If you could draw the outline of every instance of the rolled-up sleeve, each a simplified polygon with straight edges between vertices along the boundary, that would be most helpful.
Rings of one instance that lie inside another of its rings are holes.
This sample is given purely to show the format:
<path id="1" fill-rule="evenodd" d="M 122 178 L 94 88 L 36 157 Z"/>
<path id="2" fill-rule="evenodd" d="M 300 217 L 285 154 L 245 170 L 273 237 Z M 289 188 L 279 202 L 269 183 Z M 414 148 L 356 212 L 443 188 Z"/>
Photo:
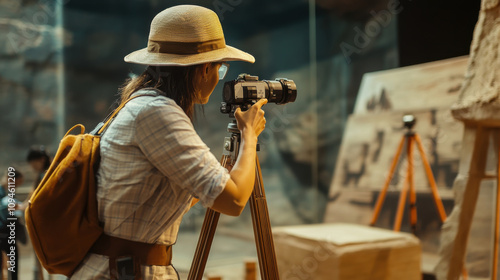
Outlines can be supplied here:
<path id="1" fill-rule="evenodd" d="M 203 206 L 211 207 L 215 199 L 223 190 L 230 176 L 227 170 L 222 166 L 196 132 L 189 119 L 179 106 L 169 100 L 160 100 L 156 99 L 145 106 L 138 113 L 136 120 L 136 140 L 139 147 L 150 162 L 175 185 L 187 190 L 200 200 Z"/>

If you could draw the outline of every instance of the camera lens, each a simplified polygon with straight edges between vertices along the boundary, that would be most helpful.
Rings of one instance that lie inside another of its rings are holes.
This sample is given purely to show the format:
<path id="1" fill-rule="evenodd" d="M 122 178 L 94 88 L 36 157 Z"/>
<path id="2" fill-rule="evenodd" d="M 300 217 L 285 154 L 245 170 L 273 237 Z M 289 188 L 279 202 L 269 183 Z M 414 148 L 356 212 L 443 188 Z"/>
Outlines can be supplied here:
<path id="1" fill-rule="evenodd" d="M 266 99 L 267 97 L 269 103 L 275 103 L 279 104 L 282 99 L 283 92 L 282 87 L 280 83 L 276 81 L 263 81 L 267 84 L 266 93 Z"/>
<path id="2" fill-rule="evenodd" d="M 274 81 L 263 81 L 267 83 L 268 87 L 266 90 L 266 97 L 270 103 L 285 104 L 290 102 L 294 102 L 296 98 L 297 92 L 295 83 L 291 80 L 281 78 Z"/>
<path id="3" fill-rule="evenodd" d="M 294 80 L 290 80 L 283 78 L 280 79 L 278 79 L 282 85 L 283 89 L 283 97 L 282 102 L 278 103 L 279 104 L 283 104 L 296 101 L 297 93 L 296 84 L 292 81 Z"/>

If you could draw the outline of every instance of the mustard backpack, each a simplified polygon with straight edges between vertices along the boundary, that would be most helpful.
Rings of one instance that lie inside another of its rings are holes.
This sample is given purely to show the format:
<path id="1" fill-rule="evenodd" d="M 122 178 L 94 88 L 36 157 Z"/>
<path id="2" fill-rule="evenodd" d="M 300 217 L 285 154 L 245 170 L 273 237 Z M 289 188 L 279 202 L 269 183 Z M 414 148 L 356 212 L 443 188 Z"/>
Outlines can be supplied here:
<path id="1" fill-rule="evenodd" d="M 71 276 L 92 246 L 102 233 L 103 229 L 98 219 L 96 191 L 97 187 L 96 176 L 100 160 L 99 146 L 101 135 L 119 111 L 129 100 L 143 95 L 138 95 L 130 98 L 114 111 L 104 123 L 100 123 L 92 132 L 86 134 L 84 126 L 80 124 L 76 125 L 68 131 L 61 141 L 53 161 L 39 185 L 29 200 L 29 204 L 25 211 L 26 225 L 33 247 L 40 262 L 49 273 Z M 80 134 L 74 135 L 69 133 L 76 128 L 80 128 Z"/>

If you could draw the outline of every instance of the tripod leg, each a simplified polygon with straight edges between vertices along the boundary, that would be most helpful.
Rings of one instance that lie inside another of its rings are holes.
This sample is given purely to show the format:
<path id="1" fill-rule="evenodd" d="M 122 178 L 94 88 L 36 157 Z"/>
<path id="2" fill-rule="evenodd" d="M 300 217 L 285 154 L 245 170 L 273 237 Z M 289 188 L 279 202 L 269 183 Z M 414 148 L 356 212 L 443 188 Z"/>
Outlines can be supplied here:
<path id="1" fill-rule="evenodd" d="M 441 221 L 443 223 L 446 219 L 446 213 L 437 189 L 436 183 L 429 163 L 425 154 L 421 140 L 418 134 L 415 133 L 415 138 L 420 154 L 421 158 L 423 162 L 425 171 L 430 185 L 435 204 L 437 208 Z"/>
<path id="2" fill-rule="evenodd" d="M 444 223 L 447 217 L 442 201 L 439 195 L 433 174 L 429 163 L 424 151 L 422 143 L 420 138 L 418 134 L 415 134 L 415 138 L 417 145 L 418 151 L 419 149 L 420 154 L 429 183 L 435 203 L 437 209 L 442 223 Z M 468 280 L 468 274 L 464 265 L 462 271 L 462 277 L 464 280 Z"/>
<path id="3" fill-rule="evenodd" d="M 188 276 L 187 280 L 202 280 L 211 247 L 217 226 L 220 215 L 220 213 L 213 210 L 209 208 L 206 212 L 205 218 L 202 226 L 196 250 L 193 259 Z M 221 160 L 221 164 L 226 168 L 229 160 L 230 162 L 230 156 L 223 156 Z"/>
<path id="4" fill-rule="evenodd" d="M 256 161 L 256 174 L 254 190 L 250 199 L 250 203 L 252 218 L 254 232 L 261 275 L 261 280 L 279 280 L 279 275 L 278 271 L 273 238 L 267 204 L 259 161 L 257 156 Z"/>
<path id="5" fill-rule="evenodd" d="M 409 187 L 408 182 L 408 177 L 406 177 L 403 188 L 400 194 L 398 206 L 396 214 L 394 226 L 393 230 L 396 231 L 400 231 L 403 216 L 406 202 L 407 198 L 408 188 Z"/>
<path id="6" fill-rule="evenodd" d="M 493 259 L 491 279 L 497 279 L 497 274 L 498 256 L 498 252 L 500 228 L 500 223 L 499 219 L 500 213 L 500 148 L 498 154 L 497 177 L 497 186 L 496 193 L 497 191 L 495 214 L 495 227 L 494 234 L 493 255 Z"/>
<path id="7" fill-rule="evenodd" d="M 413 161 L 413 149 L 414 139 L 415 135 L 413 135 L 408 138 L 407 152 L 408 154 L 408 180 L 410 196 L 409 213 L 410 211 L 410 223 L 413 234 L 416 234 L 417 215 L 416 202 L 416 192 L 414 184 L 413 174 L 414 170 Z"/>
<path id="8" fill-rule="evenodd" d="M 402 151 L 406 136 L 403 136 L 401 140 L 395 156 L 392 163 L 383 188 L 382 189 L 378 197 L 370 224 L 372 226 L 374 226 L 377 220 L 381 210 L 387 191 L 388 188 L 393 177 L 394 173 L 396 167 Z"/>
<path id="9" fill-rule="evenodd" d="M 220 215 L 220 213 L 215 211 L 211 209 L 207 209 L 203 225 L 201 231 L 196 250 L 190 270 L 188 276 L 187 280 L 202 280 L 211 247 L 217 226 Z"/>

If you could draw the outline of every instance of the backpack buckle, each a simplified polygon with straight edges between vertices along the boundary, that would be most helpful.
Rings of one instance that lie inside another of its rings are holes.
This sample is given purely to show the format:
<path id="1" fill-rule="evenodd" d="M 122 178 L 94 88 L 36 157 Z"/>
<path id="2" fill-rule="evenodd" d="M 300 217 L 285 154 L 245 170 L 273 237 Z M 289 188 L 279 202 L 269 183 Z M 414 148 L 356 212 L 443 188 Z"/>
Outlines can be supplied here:
<path id="1" fill-rule="evenodd" d="M 102 122 L 100 122 L 89 134 L 93 135 L 98 136 L 101 134 L 103 133 L 101 132 L 102 133 L 98 133 L 100 129 L 104 126 L 104 123 Z"/>

